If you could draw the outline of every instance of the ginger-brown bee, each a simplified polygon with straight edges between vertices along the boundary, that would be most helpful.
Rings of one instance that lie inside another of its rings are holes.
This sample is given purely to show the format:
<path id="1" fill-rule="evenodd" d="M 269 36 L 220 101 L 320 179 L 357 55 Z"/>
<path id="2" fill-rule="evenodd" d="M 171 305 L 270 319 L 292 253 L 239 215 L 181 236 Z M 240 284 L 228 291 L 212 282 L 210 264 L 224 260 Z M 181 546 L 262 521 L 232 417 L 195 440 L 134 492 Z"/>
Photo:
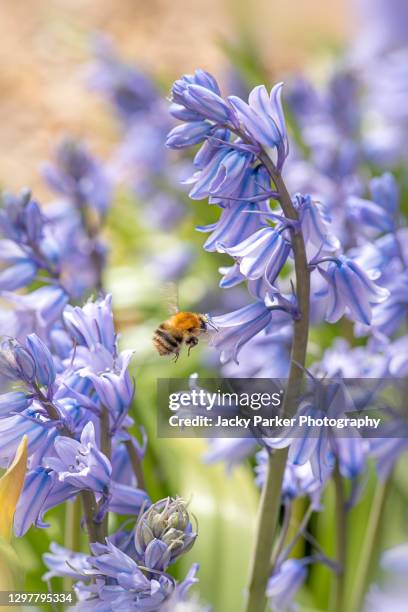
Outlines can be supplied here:
<path id="1" fill-rule="evenodd" d="M 156 328 L 153 337 L 153 345 L 161 356 L 174 354 L 174 360 L 177 361 L 183 342 L 188 348 L 188 354 L 190 354 L 191 349 L 198 344 L 198 337 L 207 331 L 209 322 L 208 317 L 205 315 L 192 312 L 179 311 L 174 314 Z"/>

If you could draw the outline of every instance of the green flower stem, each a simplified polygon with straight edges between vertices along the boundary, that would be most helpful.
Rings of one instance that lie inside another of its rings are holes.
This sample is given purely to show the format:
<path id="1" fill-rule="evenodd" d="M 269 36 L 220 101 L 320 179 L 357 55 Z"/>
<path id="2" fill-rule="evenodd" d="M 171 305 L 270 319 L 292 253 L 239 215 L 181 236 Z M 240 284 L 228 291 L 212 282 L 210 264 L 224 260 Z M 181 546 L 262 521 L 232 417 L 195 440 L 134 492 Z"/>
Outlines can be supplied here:
<path id="1" fill-rule="evenodd" d="M 351 599 L 350 612 L 360 612 L 364 597 L 370 578 L 381 534 L 381 527 L 383 520 L 383 516 L 390 487 L 391 479 L 389 478 L 384 482 L 379 482 L 374 495 L 366 531 L 354 582 L 354 588 Z"/>
<path id="2" fill-rule="evenodd" d="M 255 545 L 250 566 L 250 577 L 246 612 L 263 612 L 266 604 L 265 590 L 269 576 L 271 558 L 275 535 L 277 528 L 281 503 L 281 490 L 288 451 L 285 449 L 269 455 L 266 479 L 263 487 L 258 514 L 257 528 Z M 291 362 L 287 388 L 284 399 L 283 412 L 286 416 L 294 413 L 296 409 L 296 400 L 300 391 L 306 357 L 309 325 L 310 273 L 308 266 L 304 242 L 302 232 L 292 232 L 292 242 L 295 266 L 297 304 L 300 314 L 299 318 L 294 322 L 294 332 L 291 355 Z M 279 194 L 279 201 L 285 216 L 289 219 L 299 221 L 298 215 L 283 180 L 265 151 L 258 156 L 268 171 Z"/>
<path id="3" fill-rule="evenodd" d="M 332 595 L 332 608 L 333 612 L 346 612 L 345 603 L 345 584 L 346 572 L 347 550 L 347 514 L 344 484 L 337 462 L 333 474 L 334 479 L 336 503 L 336 554 L 338 567 L 338 571 L 335 576 L 334 587 Z"/>

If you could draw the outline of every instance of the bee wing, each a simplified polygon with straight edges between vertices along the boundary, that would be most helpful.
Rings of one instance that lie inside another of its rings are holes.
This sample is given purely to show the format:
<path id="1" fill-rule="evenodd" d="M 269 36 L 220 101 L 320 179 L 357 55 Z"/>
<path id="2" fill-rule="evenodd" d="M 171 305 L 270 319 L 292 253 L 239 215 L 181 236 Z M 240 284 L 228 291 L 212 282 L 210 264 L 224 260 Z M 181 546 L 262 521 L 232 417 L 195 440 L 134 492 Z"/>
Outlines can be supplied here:
<path id="1" fill-rule="evenodd" d="M 179 301 L 178 288 L 176 284 L 169 282 L 164 285 L 163 290 L 163 294 L 164 302 L 166 306 L 168 314 L 173 315 L 180 311 L 179 306 Z"/>

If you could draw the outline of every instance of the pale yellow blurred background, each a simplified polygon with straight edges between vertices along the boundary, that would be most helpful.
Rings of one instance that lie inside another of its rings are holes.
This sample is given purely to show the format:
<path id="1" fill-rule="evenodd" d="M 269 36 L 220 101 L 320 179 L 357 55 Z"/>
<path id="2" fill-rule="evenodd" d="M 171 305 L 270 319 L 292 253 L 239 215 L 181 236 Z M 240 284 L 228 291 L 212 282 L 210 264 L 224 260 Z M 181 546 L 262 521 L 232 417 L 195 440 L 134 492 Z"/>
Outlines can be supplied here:
<path id="1" fill-rule="evenodd" d="M 235 43 L 238 31 L 247 30 L 256 42 L 264 63 L 271 72 L 282 72 L 302 65 L 325 49 L 337 49 L 348 34 L 347 15 L 347 0 L 333 0 L 0 0 L 0 185 L 11 191 L 30 184 L 40 197 L 47 195 L 38 177 L 38 166 L 50 153 L 57 137 L 68 132 L 85 137 L 102 155 L 108 153 L 110 141 L 114 139 L 114 129 L 101 102 L 85 89 L 81 72 L 83 64 L 89 59 L 89 38 L 92 32 L 102 30 L 112 37 L 126 57 L 157 73 L 162 79 L 171 78 L 200 66 L 220 76 L 225 69 L 226 61 L 219 44 L 222 39 Z"/>

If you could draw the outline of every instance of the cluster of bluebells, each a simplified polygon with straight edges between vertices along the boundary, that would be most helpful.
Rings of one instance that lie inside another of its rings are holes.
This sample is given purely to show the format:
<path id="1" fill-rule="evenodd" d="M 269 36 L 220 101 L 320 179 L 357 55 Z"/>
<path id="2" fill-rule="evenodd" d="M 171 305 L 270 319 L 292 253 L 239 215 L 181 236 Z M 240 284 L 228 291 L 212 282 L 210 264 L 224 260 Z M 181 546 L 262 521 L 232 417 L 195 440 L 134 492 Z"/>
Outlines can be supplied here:
<path id="1" fill-rule="evenodd" d="M 294 238 L 301 232 L 311 277 L 310 322 L 317 326 L 347 318 L 354 326 L 355 336 L 367 338 L 364 346 L 353 349 L 344 341 L 337 342 L 311 367 L 315 377 L 398 377 L 407 374 L 406 348 L 408 339 L 402 332 L 408 304 L 406 229 L 402 225 L 397 181 L 390 172 L 371 177 L 368 183 L 361 166 L 367 161 L 366 143 L 358 138 L 362 116 L 359 105 L 359 87 L 356 75 L 345 70 L 333 76 L 326 94 L 319 94 L 307 81 L 298 81 L 290 92 L 289 101 L 300 130 L 303 147 L 295 143 L 290 152 L 281 99 L 282 84 L 275 85 L 269 93 L 263 84 L 252 89 L 246 102 L 235 96 L 223 97 L 213 76 L 201 70 L 184 76 L 173 84 L 171 114 L 184 123 L 170 130 L 166 144 L 176 150 L 201 144 L 193 159 L 194 173 L 188 182 L 192 185 L 189 195 L 193 200 L 206 199 L 220 211 L 218 222 L 198 229 L 210 234 L 203 246 L 208 251 L 224 253 L 232 258 L 230 266 L 221 268 L 220 287 L 228 289 L 246 282 L 249 302 L 244 307 L 211 318 L 217 330 L 212 343 L 220 351 L 223 372 L 230 376 L 287 377 L 293 325 L 302 315 L 294 288 Z M 289 506 L 298 497 L 308 496 L 313 511 L 320 511 L 320 497 L 337 464 L 342 477 L 351 481 L 348 510 L 361 494 L 361 480 L 370 456 L 375 458 L 380 478 L 386 478 L 400 455 L 407 447 L 403 436 L 387 431 L 388 439 L 367 440 L 351 430 L 339 437 L 317 431 L 306 436 L 290 431 L 278 439 L 264 439 L 257 457 L 257 483 L 263 485 L 267 455 L 281 448 L 290 447 L 282 491 L 282 503 Z M 267 586 L 272 608 L 285 610 L 306 576 L 310 558 L 299 561 L 281 558 Z M 252 438 L 211 441 L 206 461 L 225 460 L 230 467 L 252 454 L 262 440 Z M 341 384 L 329 392 L 330 400 L 317 391 L 299 405 L 299 414 L 343 416 L 347 404 Z M 359 403 L 359 410 L 373 398 L 368 393 Z M 287 193 L 291 193 L 291 212 L 288 216 Z M 403 425 L 393 422 L 394 432 Z"/>
<path id="2" fill-rule="evenodd" d="M 148 495 L 137 479 L 134 461 L 142 462 L 145 449 L 128 430 L 134 423 L 128 412 L 134 397 L 134 383 L 128 370 L 133 351 L 119 351 L 112 313 L 111 296 L 107 295 L 81 307 L 68 304 L 53 315 L 53 322 L 41 337 L 32 331 L 24 340 L 5 338 L 2 343 L 0 358 L 0 371 L 3 378 L 10 383 L 10 390 L 0 396 L 0 460 L 3 467 L 8 465 L 23 435 L 28 437 L 28 470 L 14 520 L 14 531 L 17 536 L 23 536 L 31 526 L 46 528 L 45 515 L 50 509 L 65 502 L 72 503 L 79 497 L 93 500 L 89 509 L 84 504 L 85 518 L 89 533 L 92 555 L 76 554 L 54 547 L 53 552 L 44 556 L 50 571 L 46 578 L 55 575 L 80 576 L 77 593 L 84 610 L 103 605 L 109 610 L 118 603 L 128 602 L 128 609 L 156 610 L 171 597 L 183 599 L 186 587 L 194 581 L 195 568 L 186 583 L 176 586 L 174 580 L 166 574 L 167 567 L 194 544 L 195 536 L 185 502 L 180 499 L 166 499 L 152 505 Z M 108 512 L 135 517 L 135 526 L 132 532 L 121 529 L 104 541 L 105 533 L 96 538 Z"/>

